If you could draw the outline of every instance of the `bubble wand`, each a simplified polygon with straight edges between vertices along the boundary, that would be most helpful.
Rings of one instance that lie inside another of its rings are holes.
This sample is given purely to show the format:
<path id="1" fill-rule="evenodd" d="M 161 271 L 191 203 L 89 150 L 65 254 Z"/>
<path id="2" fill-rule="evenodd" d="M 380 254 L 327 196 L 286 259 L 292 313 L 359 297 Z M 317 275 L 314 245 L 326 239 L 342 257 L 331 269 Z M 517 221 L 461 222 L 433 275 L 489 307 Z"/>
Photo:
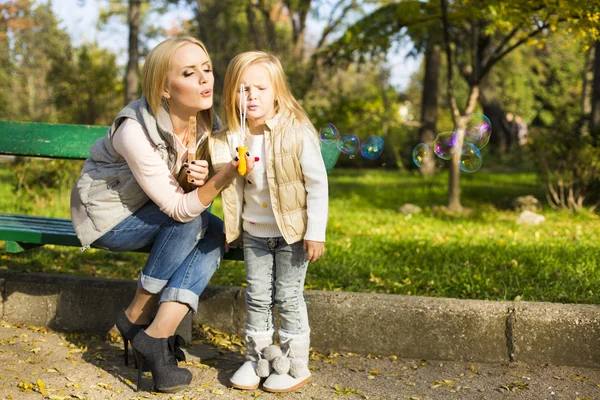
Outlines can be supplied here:
<path id="1" fill-rule="evenodd" d="M 197 130 L 196 125 L 196 118 L 197 117 L 193 116 L 189 118 L 189 123 L 188 128 L 186 135 L 188 139 L 187 148 L 187 162 L 191 164 L 192 162 L 196 160 L 196 146 L 197 148 L 196 134 Z M 188 173 L 187 180 L 191 184 L 192 178 Z"/>
<path id="2" fill-rule="evenodd" d="M 239 156 L 238 173 L 242 176 L 246 174 L 247 168 L 245 154 L 248 148 L 244 144 L 244 137 L 246 133 L 247 102 L 244 93 L 244 86 L 242 83 L 240 86 L 240 103 L 239 107 L 240 117 L 240 146 L 237 146 L 238 158 Z"/>

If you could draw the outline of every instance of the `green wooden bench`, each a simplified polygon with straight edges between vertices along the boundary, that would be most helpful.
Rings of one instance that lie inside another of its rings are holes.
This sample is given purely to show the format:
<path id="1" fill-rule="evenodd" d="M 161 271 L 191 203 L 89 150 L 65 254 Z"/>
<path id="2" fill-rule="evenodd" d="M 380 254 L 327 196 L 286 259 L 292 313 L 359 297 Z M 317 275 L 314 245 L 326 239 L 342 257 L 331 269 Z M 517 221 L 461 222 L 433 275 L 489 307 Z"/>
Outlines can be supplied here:
<path id="1" fill-rule="evenodd" d="M 0 154 L 7 155 L 64 159 L 85 160 L 89 155 L 89 149 L 96 140 L 106 134 L 107 126 L 93 126 L 0 121 Z M 5 250 L 10 253 L 16 253 L 48 244 L 78 247 L 82 247 L 72 227 L 70 219 L 4 213 L 0 213 L 0 240 L 6 241 Z M 339 156 L 339 151 L 334 143 L 322 145 L 322 154 L 329 174 Z M 233 248 L 226 254 L 225 259 L 243 260 L 242 248 Z M 138 251 L 149 252 L 149 247 Z"/>

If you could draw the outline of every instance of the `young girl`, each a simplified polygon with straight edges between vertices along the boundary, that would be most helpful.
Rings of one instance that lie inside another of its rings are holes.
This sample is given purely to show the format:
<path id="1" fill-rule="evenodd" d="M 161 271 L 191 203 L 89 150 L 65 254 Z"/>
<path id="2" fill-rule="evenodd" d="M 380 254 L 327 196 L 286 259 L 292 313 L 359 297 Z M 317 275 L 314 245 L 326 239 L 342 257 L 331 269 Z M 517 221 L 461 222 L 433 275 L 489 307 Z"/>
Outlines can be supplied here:
<path id="1" fill-rule="evenodd" d="M 246 361 L 230 379 L 232 386 L 241 389 L 256 389 L 261 381 L 256 371 L 258 361 L 266 357 L 261 351 L 272 344 L 274 331 L 272 307 L 278 306 L 281 319 L 279 338 L 282 353 L 292 366 L 289 373 L 272 372 L 263 384 L 264 390 L 272 392 L 285 392 L 295 390 L 311 381 L 308 366 L 310 331 L 303 289 L 308 263 L 318 260 L 323 254 L 328 212 L 328 186 L 326 170 L 321 154 L 318 136 L 308 117 L 290 92 L 280 59 L 266 52 L 245 52 L 235 57 L 229 64 L 225 78 L 223 100 L 228 129 L 211 137 L 210 148 L 213 164 L 217 172 L 232 159 L 245 156 L 236 152 L 237 146 L 247 145 L 250 154 L 254 155 L 254 167 L 251 173 L 237 179 L 221 192 L 227 244 L 243 236 L 243 241 L 247 283 L 246 298 Z"/>

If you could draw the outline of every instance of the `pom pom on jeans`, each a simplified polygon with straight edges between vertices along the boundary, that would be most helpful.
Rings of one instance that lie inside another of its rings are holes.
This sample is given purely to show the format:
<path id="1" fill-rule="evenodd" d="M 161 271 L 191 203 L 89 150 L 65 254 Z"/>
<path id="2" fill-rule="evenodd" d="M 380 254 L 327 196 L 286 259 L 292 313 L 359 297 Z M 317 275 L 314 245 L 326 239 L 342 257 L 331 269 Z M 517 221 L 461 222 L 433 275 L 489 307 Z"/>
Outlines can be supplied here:
<path id="1" fill-rule="evenodd" d="M 262 352 L 263 357 L 268 361 L 271 361 L 278 357 L 282 356 L 282 352 L 280 348 L 278 346 L 274 345 L 270 345 L 263 349 Z"/>
<path id="2" fill-rule="evenodd" d="M 282 375 L 287 374 L 290 368 L 290 361 L 287 357 L 281 356 L 279 356 L 272 361 L 272 366 L 274 370 L 278 373 Z"/>
<path id="3" fill-rule="evenodd" d="M 271 372 L 271 367 L 269 361 L 265 359 L 260 359 L 257 364 L 256 370 L 256 374 L 261 378 L 265 378 L 269 376 Z"/>
<path id="4" fill-rule="evenodd" d="M 290 364 L 289 373 L 292 377 L 297 378 L 303 377 L 309 375 L 310 373 L 307 366 L 305 361 L 304 360 L 293 358 L 295 359 L 292 359 Z"/>

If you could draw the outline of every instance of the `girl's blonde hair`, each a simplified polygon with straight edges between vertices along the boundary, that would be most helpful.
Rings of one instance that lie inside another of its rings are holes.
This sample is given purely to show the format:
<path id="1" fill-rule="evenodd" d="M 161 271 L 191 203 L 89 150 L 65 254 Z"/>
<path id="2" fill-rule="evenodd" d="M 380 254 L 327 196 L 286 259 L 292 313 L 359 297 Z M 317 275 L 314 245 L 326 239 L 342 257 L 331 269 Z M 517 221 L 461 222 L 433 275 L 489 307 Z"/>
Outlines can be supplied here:
<path id="1" fill-rule="evenodd" d="M 153 48 L 146 58 L 142 72 L 142 91 L 151 109 L 152 113 L 156 116 L 161 105 L 169 112 L 168 101 L 161 96 L 168 84 L 168 74 L 171 69 L 171 63 L 174 53 L 182 47 L 188 44 L 195 44 L 202 48 L 210 61 L 209 53 L 203 43 L 197 39 L 190 36 L 168 38 Z M 213 119 L 214 105 L 209 109 L 200 111 L 197 115 L 197 124 L 201 133 L 211 133 L 213 124 Z M 186 175 L 182 169 L 177 180 L 186 192 L 192 190 L 195 186 L 188 184 Z M 209 159 L 208 152 L 208 140 L 205 140 L 203 145 L 199 146 L 197 153 L 197 159 Z"/>
<path id="2" fill-rule="evenodd" d="M 234 131 L 238 131 L 241 127 L 241 122 L 239 118 L 239 109 L 236 101 L 239 90 L 241 77 L 246 72 L 249 67 L 258 64 L 265 66 L 269 74 L 271 82 L 273 86 L 275 97 L 275 109 L 276 113 L 285 112 L 293 115 L 302 123 L 309 123 L 310 121 L 306 113 L 291 93 L 282 64 L 279 58 L 273 54 L 261 51 L 250 51 L 239 54 L 232 59 L 227 68 L 224 81 L 223 96 L 223 106 L 229 130 Z"/>

